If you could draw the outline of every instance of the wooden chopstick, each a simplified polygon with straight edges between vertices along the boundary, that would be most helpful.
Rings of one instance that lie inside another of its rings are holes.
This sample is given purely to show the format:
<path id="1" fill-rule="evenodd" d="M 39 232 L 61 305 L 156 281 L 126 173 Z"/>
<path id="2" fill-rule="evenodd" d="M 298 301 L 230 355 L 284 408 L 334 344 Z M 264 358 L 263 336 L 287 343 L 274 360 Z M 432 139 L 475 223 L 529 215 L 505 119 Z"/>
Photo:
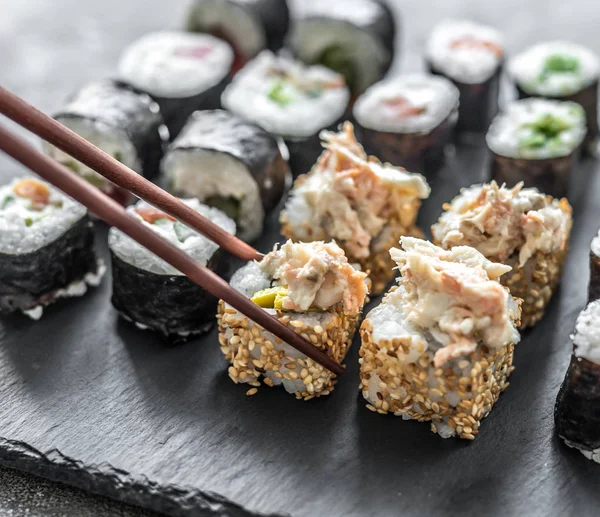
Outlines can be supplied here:
<path id="1" fill-rule="evenodd" d="M 213 241 L 225 250 L 245 261 L 260 260 L 262 255 L 251 246 L 229 233 L 182 202 L 87 141 L 52 118 L 37 109 L 18 96 L 0 86 L 0 112 L 17 123 L 91 168 L 112 182 L 184 223 Z"/>
<path id="2" fill-rule="evenodd" d="M 131 216 L 121 205 L 76 175 L 0 125 L 0 149 L 31 170 L 86 207 L 109 224 L 117 228 L 170 264 L 208 292 L 224 301 L 299 351 L 317 362 L 338 376 L 344 372 L 344 368 L 315 346 L 287 327 L 233 288 L 225 281 L 206 267 L 198 263 L 182 251 Z"/>

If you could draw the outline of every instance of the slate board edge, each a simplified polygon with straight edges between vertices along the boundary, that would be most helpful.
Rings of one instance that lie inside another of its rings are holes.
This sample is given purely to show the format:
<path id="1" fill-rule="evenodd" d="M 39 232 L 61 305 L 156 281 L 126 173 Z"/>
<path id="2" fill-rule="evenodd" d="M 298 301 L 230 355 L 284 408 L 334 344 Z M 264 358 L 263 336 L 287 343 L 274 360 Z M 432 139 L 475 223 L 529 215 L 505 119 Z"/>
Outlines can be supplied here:
<path id="1" fill-rule="evenodd" d="M 112 499 L 176 517 L 287 517 L 281 514 L 267 514 L 254 512 L 216 493 L 203 491 L 192 488 L 173 485 L 161 485 L 143 476 L 136 476 L 107 464 L 95 465 L 88 465 L 64 455 L 56 449 L 44 453 L 22 442 L 10 440 L 0 437 L 0 465 L 75 487 Z"/>

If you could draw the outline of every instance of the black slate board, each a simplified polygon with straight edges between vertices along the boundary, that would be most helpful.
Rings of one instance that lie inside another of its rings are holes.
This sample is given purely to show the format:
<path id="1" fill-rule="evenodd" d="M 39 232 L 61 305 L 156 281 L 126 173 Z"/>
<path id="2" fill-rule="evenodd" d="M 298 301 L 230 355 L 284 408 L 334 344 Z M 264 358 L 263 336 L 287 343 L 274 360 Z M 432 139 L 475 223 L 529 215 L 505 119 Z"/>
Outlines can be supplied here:
<path id="1" fill-rule="evenodd" d="M 262 388 L 257 396 L 246 398 L 245 387 L 232 385 L 214 335 L 175 349 L 164 348 L 158 340 L 119 321 L 109 303 L 110 281 L 80 300 L 57 305 L 37 324 L 20 317 L 0 322 L 0 463 L 173 515 L 410 515 L 598 515 L 600 467 L 559 443 L 553 433 L 553 404 L 571 352 L 568 336 L 586 297 L 588 244 L 600 225 L 600 178 L 595 161 L 581 167 L 588 178 L 585 198 L 577 204 L 571 249 L 564 280 L 545 319 L 518 345 L 512 382 L 472 444 L 431 435 L 428 425 L 370 413 L 358 393 L 357 342 L 347 358 L 348 370 L 331 396 L 307 403 L 297 402 L 282 390 Z M 0 79 L 8 87 L 50 112 L 66 93 L 84 81 L 110 74 L 121 46 L 146 31 L 164 27 L 165 18 L 174 26 L 181 19 L 183 3 L 175 8 L 157 1 L 150 10 L 142 0 L 92 2 L 58 0 L 32 9 L 28 2 L 14 2 L 5 7 L 0 34 Z M 432 20 L 424 3 L 402 3 L 408 30 L 408 69 L 415 68 L 425 32 L 444 15 L 463 15 L 494 23 L 507 32 L 510 51 L 544 37 L 555 37 L 561 24 L 565 25 L 564 36 L 593 45 L 599 16 L 594 6 L 582 0 L 572 3 L 569 11 L 550 11 L 542 0 L 533 1 L 513 13 L 505 3 L 484 7 L 480 1 L 447 1 Z M 481 148 L 460 148 L 433 184 L 434 192 L 425 205 L 419 222 L 427 228 L 459 188 L 484 178 L 486 155 Z M 2 181 L 23 171 L 4 158 L 0 157 Z M 271 221 L 269 234 L 258 246 L 266 250 L 277 237 L 275 224 Z M 105 242 L 106 229 L 98 231 L 98 243 Z"/>

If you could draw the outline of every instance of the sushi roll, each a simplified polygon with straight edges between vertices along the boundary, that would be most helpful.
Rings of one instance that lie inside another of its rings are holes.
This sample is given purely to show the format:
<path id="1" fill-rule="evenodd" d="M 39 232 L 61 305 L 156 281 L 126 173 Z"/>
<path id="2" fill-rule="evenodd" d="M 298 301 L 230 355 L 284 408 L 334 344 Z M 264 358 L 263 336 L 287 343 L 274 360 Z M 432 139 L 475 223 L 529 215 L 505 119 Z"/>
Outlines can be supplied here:
<path id="1" fill-rule="evenodd" d="M 77 297 L 85 294 L 89 286 L 99 285 L 106 269 L 103 263 L 95 254 L 93 224 L 87 214 L 86 208 L 44 182 L 32 177 L 24 177 L 0 187 L 0 316 L 19 311 L 36 320 L 42 316 L 44 308 L 61 298 Z"/>
<path id="2" fill-rule="evenodd" d="M 239 269 L 231 278 L 231 286 L 249 298 L 282 323 L 301 335 L 339 363 L 343 361 L 350 346 L 367 296 L 367 276 L 350 265 L 341 248 L 332 242 L 293 243 L 289 241 L 280 247 L 276 247 L 259 262 L 251 262 Z M 334 374 L 276 337 L 221 300 L 218 309 L 219 339 L 223 353 L 230 364 L 229 375 L 234 382 L 250 384 L 249 395 L 255 393 L 262 376 L 264 384 L 271 386 L 283 385 L 287 392 L 305 400 L 327 395 L 332 391 L 336 382 Z"/>
<path id="3" fill-rule="evenodd" d="M 116 228 L 111 228 L 109 235 L 109 247 L 111 256 L 113 281 L 112 304 L 124 319 L 134 323 L 138 328 L 158 333 L 170 344 L 178 344 L 208 331 L 214 325 L 214 316 L 218 300 L 170 265 Z M 220 274 L 226 274 L 228 266 L 218 245 L 166 214 L 140 200 L 135 206 L 130 206 L 127 210 L 133 217 L 203 265 Z M 181 199 L 185 204 L 230 233 L 235 234 L 235 222 L 220 211 L 202 204 L 197 199 Z"/>
<path id="4" fill-rule="evenodd" d="M 488 128 L 491 121 L 498 111 L 498 101 L 504 52 L 502 36 L 496 29 L 467 20 L 446 20 L 438 25 L 431 34 L 427 44 L 426 57 L 428 67 L 431 72 L 448 78 L 456 85 L 460 93 L 460 100 L 457 133 L 483 134 Z"/>
<path id="5" fill-rule="evenodd" d="M 445 249 L 451 249 L 457 246 L 472 246 L 491 261 L 508 265 L 513 269 L 501 277 L 500 282 L 510 289 L 512 296 L 523 299 L 521 328 L 533 326 L 541 319 L 554 291 L 559 284 L 567 254 L 572 223 L 572 209 L 566 199 L 554 199 L 532 188 L 524 189 L 522 182 L 510 189 L 493 182 L 482 185 L 475 185 L 462 191 L 450 204 L 444 205 L 444 212 L 431 230 L 435 243 Z"/>
<path id="6" fill-rule="evenodd" d="M 430 429 L 445 438 L 455 436 L 473 441 L 482 419 L 489 414 L 500 395 L 508 385 L 507 378 L 513 370 L 512 364 L 514 347 L 520 340 L 519 332 L 520 300 L 516 299 L 497 280 L 511 267 L 489 261 L 473 248 L 462 246 L 447 251 L 419 239 L 402 237 L 400 249 L 392 248 L 390 252 L 400 271 L 399 284 L 388 292 L 380 305 L 369 312 L 361 326 L 360 373 L 362 395 L 366 400 L 368 409 L 381 414 L 392 413 L 405 419 L 432 422 Z"/>
<path id="7" fill-rule="evenodd" d="M 340 2 L 317 0 L 296 0 L 293 5 L 294 22 L 289 41 L 292 50 L 298 58 L 309 64 L 319 64 L 343 74 L 354 95 L 358 95 L 366 90 L 369 86 L 382 79 L 392 65 L 395 49 L 394 45 L 396 29 L 393 13 L 383 1 L 375 0 L 347 0 Z"/>
<path id="8" fill-rule="evenodd" d="M 600 231 L 592 242 L 590 252 L 590 276 L 588 292 L 589 297 L 587 301 L 591 302 L 600 299 Z"/>
<path id="9" fill-rule="evenodd" d="M 308 172 L 321 152 L 319 133 L 322 129 L 334 129 L 341 121 L 347 109 L 350 97 L 350 93 L 343 76 L 322 66 L 307 66 L 286 56 L 277 56 L 268 51 L 264 51 L 237 74 L 222 96 L 223 107 L 255 123 L 271 133 L 283 138 L 289 150 L 291 168 L 295 175 Z"/>
<path id="10" fill-rule="evenodd" d="M 586 133 L 585 113 L 577 103 L 533 98 L 510 102 L 505 111 L 495 118 L 486 136 L 487 145 L 492 154 L 491 171 L 491 179 L 511 187 L 522 181 L 526 187 L 536 187 L 541 191 L 556 198 L 567 197 L 573 199 L 579 183 L 576 173 L 580 148 Z"/>
<path id="11" fill-rule="evenodd" d="M 53 116 L 56 120 L 131 169 L 147 178 L 152 178 L 157 174 L 165 145 L 168 139 L 168 132 L 158 106 L 148 95 L 113 81 L 108 80 L 88 84 L 73 94 L 64 107 Z M 124 205 L 129 203 L 133 198 L 130 193 L 112 183 L 96 172 L 52 145 L 46 144 L 46 153 Z"/>
<path id="12" fill-rule="evenodd" d="M 287 0 L 194 0 L 188 19 L 188 30 L 196 32 L 209 33 L 224 40 L 230 44 L 234 51 L 235 56 L 233 71 L 236 72 L 263 50 L 268 49 L 275 51 L 282 47 L 290 25 L 290 16 Z"/>
<path id="13" fill-rule="evenodd" d="M 359 98 L 354 106 L 353 113 L 358 125 L 359 134 L 367 152 L 376 155 L 382 160 L 418 173 L 432 173 L 443 164 L 445 148 L 450 139 L 457 120 L 459 92 L 453 84 L 442 77 L 414 74 L 382 82 L 372 86 Z"/>
<path id="14" fill-rule="evenodd" d="M 159 105 L 169 130 L 171 138 L 176 137 L 190 115 L 195 111 L 201 109 L 215 109 L 220 107 L 220 97 L 229 77 L 234 58 L 232 50 L 228 44 L 210 35 L 171 31 L 149 33 L 135 41 L 126 48 L 120 59 L 118 76 L 122 81 L 150 94 Z"/>
<path id="15" fill-rule="evenodd" d="M 334 239 L 344 250 L 350 262 L 360 264 L 361 269 L 367 272 L 372 282 L 372 294 L 380 294 L 394 277 L 394 264 L 389 255 L 389 250 L 402 235 L 423 235 L 415 224 L 421 201 L 429 196 L 430 188 L 424 177 L 387 164 L 382 164 L 376 158 L 368 156 L 355 138 L 352 125 L 347 121 L 340 133 L 322 132 L 325 150 L 311 171 L 297 179 L 280 218 L 282 226 L 281 233 L 288 239 L 306 242 Z"/>
<path id="16" fill-rule="evenodd" d="M 598 120 L 598 82 L 600 74 L 600 61 L 597 54 L 584 46 L 564 41 L 553 41 L 534 45 L 516 56 L 509 62 L 508 71 L 517 87 L 519 98 L 538 97 L 577 102 L 585 109 L 588 133 L 584 142 L 584 150 L 596 151 L 599 133 Z"/>
<path id="17" fill-rule="evenodd" d="M 259 127 L 229 112 L 215 110 L 197 112 L 193 114 L 179 136 L 170 146 L 162 163 L 162 180 L 168 190 L 181 197 L 196 197 L 202 202 L 222 210 L 236 222 L 239 237 L 246 241 L 252 241 L 262 233 L 264 220 L 276 207 L 287 190 L 291 177 L 288 164 L 283 157 L 277 139 Z"/>
<path id="18" fill-rule="evenodd" d="M 585 457 L 600 464 L 600 300 L 596 300 L 588 305 L 576 320 L 575 332 L 571 337 L 573 344 L 573 352 L 566 376 L 558 394 L 555 410 L 555 422 L 557 434 L 563 439 L 568 446 L 573 447 L 581 451 Z"/>

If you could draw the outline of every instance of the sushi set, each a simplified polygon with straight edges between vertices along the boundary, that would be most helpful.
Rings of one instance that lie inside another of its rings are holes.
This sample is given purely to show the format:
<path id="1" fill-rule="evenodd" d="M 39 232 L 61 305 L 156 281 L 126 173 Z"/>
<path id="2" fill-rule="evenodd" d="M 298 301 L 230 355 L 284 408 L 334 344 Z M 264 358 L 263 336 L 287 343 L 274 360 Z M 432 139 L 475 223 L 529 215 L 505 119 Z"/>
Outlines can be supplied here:
<path id="1" fill-rule="evenodd" d="M 25 166 L 6 177 L 0 192 L 0 387 L 6 402 L 0 409 L 0 463 L 172 515 L 390 515 L 401 503 L 407 515 L 459 510 L 466 503 L 475 512 L 532 514 L 531 489 L 539 492 L 534 506 L 545 514 L 584 513 L 599 503 L 594 480 L 600 479 L 600 257 L 597 96 L 600 58 L 588 47 L 554 40 L 507 56 L 501 31 L 472 21 L 448 19 L 432 27 L 421 54 L 428 73 L 388 74 L 397 53 L 398 22 L 389 2 L 381 1 L 194 0 L 184 29 L 147 33 L 124 48 L 113 76 L 79 86 L 49 117 L 0 87 L 0 112 L 44 140 L 41 152 L 0 126 L 0 149 Z M 518 100 L 501 101 L 500 86 L 505 74 Z M 488 504 L 495 483 L 503 488 L 502 503 Z"/>

